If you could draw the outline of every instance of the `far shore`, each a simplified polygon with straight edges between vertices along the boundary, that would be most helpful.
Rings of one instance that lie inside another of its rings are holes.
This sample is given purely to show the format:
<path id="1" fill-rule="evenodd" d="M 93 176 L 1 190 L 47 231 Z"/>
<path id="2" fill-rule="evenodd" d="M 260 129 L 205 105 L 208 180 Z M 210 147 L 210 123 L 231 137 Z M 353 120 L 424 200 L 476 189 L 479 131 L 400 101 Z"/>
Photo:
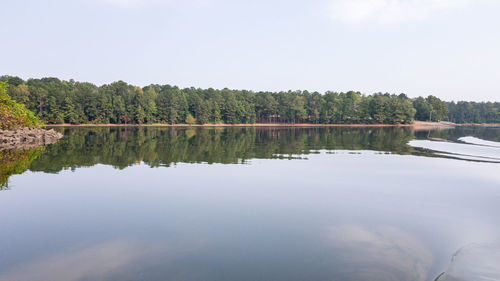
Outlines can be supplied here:
<path id="1" fill-rule="evenodd" d="M 155 124 L 50 124 L 46 127 L 125 127 L 409 127 L 417 130 L 440 129 L 452 128 L 456 126 L 462 126 L 465 124 L 457 124 L 446 122 L 430 122 L 416 121 L 410 124 L 321 124 L 299 123 L 264 123 L 242 124 L 192 124 L 194 125 L 186 124 L 165 124 L 161 123 Z M 477 126 L 486 125 L 493 125 L 491 124 L 473 124 Z"/>

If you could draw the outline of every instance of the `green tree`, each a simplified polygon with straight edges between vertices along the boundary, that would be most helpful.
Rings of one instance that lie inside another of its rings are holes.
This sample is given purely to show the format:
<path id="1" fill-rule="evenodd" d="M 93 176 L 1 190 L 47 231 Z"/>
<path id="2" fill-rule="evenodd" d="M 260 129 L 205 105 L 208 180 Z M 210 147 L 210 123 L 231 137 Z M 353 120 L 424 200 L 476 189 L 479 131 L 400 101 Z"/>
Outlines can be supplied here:
<path id="1" fill-rule="evenodd" d="M 188 114 L 185 121 L 186 123 L 187 124 L 192 125 L 196 124 L 196 120 L 189 112 Z"/>
<path id="2" fill-rule="evenodd" d="M 141 105 L 138 105 L 136 112 L 136 114 L 135 119 L 138 124 L 143 124 L 146 117 L 146 114 L 144 110 Z"/>
<path id="3" fill-rule="evenodd" d="M 431 110 L 431 116 L 430 121 L 439 121 L 444 120 L 447 118 L 448 114 L 448 109 L 446 103 L 434 96 L 431 95 L 427 97 L 427 101 L 430 106 Z"/>
<path id="4" fill-rule="evenodd" d="M 72 100 L 68 97 L 67 96 L 64 100 L 62 110 L 62 114 L 63 112 L 65 122 L 73 124 L 78 123 L 78 117 L 76 112 L 75 107 Z"/>

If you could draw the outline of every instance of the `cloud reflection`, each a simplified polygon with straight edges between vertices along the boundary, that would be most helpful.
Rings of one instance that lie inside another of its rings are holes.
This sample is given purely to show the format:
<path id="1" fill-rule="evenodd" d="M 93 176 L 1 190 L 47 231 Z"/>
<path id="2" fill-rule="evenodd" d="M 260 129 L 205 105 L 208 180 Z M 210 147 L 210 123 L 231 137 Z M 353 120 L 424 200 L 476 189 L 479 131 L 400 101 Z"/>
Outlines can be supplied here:
<path id="1" fill-rule="evenodd" d="M 327 239 L 330 245 L 337 250 L 335 264 L 350 280 L 369 280 L 373 281 L 382 280 L 386 281 L 391 280 L 426 280 L 430 268 L 432 264 L 432 254 L 423 244 L 410 234 L 391 226 L 383 226 L 370 229 L 354 225 L 343 225 L 328 228 Z"/>
<path id="2" fill-rule="evenodd" d="M 15 280 L 19 281 L 28 280 L 50 280 L 55 281 L 62 280 L 101 279 L 106 275 L 125 266 L 130 264 L 145 254 L 146 248 L 136 242 L 121 240 L 117 240 L 95 245 L 84 249 L 80 249 L 57 254 L 39 259 L 27 264 L 17 267 L 6 273 L 0 273 L 0 280 Z"/>

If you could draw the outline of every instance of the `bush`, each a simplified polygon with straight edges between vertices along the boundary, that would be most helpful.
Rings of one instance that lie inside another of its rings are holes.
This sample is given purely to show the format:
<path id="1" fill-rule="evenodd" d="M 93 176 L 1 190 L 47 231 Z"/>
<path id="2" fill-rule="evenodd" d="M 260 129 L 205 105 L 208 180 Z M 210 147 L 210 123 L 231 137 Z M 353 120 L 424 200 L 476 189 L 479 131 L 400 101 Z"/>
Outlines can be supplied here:
<path id="1" fill-rule="evenodd" d="M 0 82 L 0 129 L 5 130 L 12 129 L 18 127 L 40 127 L 44 125 L 32 112 L 25 108 L 25 106 L 16 102 L 9 97 L 6 92 L 7 86 L 6 82 Z"/>
<path id="2" fill-rule="evenodd" d="M 188 114 L 185 121 L 186 123 L 187 124 L 192 125 L 196 124 L 196 118 L 195 118 L 190 114 Z"/>

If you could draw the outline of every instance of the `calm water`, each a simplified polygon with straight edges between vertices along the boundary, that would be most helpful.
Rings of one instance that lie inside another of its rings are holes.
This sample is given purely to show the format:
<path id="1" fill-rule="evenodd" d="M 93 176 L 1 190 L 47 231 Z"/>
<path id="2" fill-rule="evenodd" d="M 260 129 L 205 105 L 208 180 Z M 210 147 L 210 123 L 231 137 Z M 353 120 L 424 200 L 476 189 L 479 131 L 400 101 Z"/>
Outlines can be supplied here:
<path id="1" fill-rule="evenodd" d="M 500 140 L 500 128 L 460 128 L 446 131 L 416 132 L 402 128 L 217 128 L 118 128 L 58 128 L 66 136 L 56 144 L 43 148 L 20 151 L 1 151 L 0 182 L 1 229 L 0 250 L 0 280 L 358 280 L 433 280 L 449 266 L 452 255 L 459 249 L 470 244 L 496 244 L 500 242 L 500 147 L 473 144 L 477 140 L 496 145 Z"/>

